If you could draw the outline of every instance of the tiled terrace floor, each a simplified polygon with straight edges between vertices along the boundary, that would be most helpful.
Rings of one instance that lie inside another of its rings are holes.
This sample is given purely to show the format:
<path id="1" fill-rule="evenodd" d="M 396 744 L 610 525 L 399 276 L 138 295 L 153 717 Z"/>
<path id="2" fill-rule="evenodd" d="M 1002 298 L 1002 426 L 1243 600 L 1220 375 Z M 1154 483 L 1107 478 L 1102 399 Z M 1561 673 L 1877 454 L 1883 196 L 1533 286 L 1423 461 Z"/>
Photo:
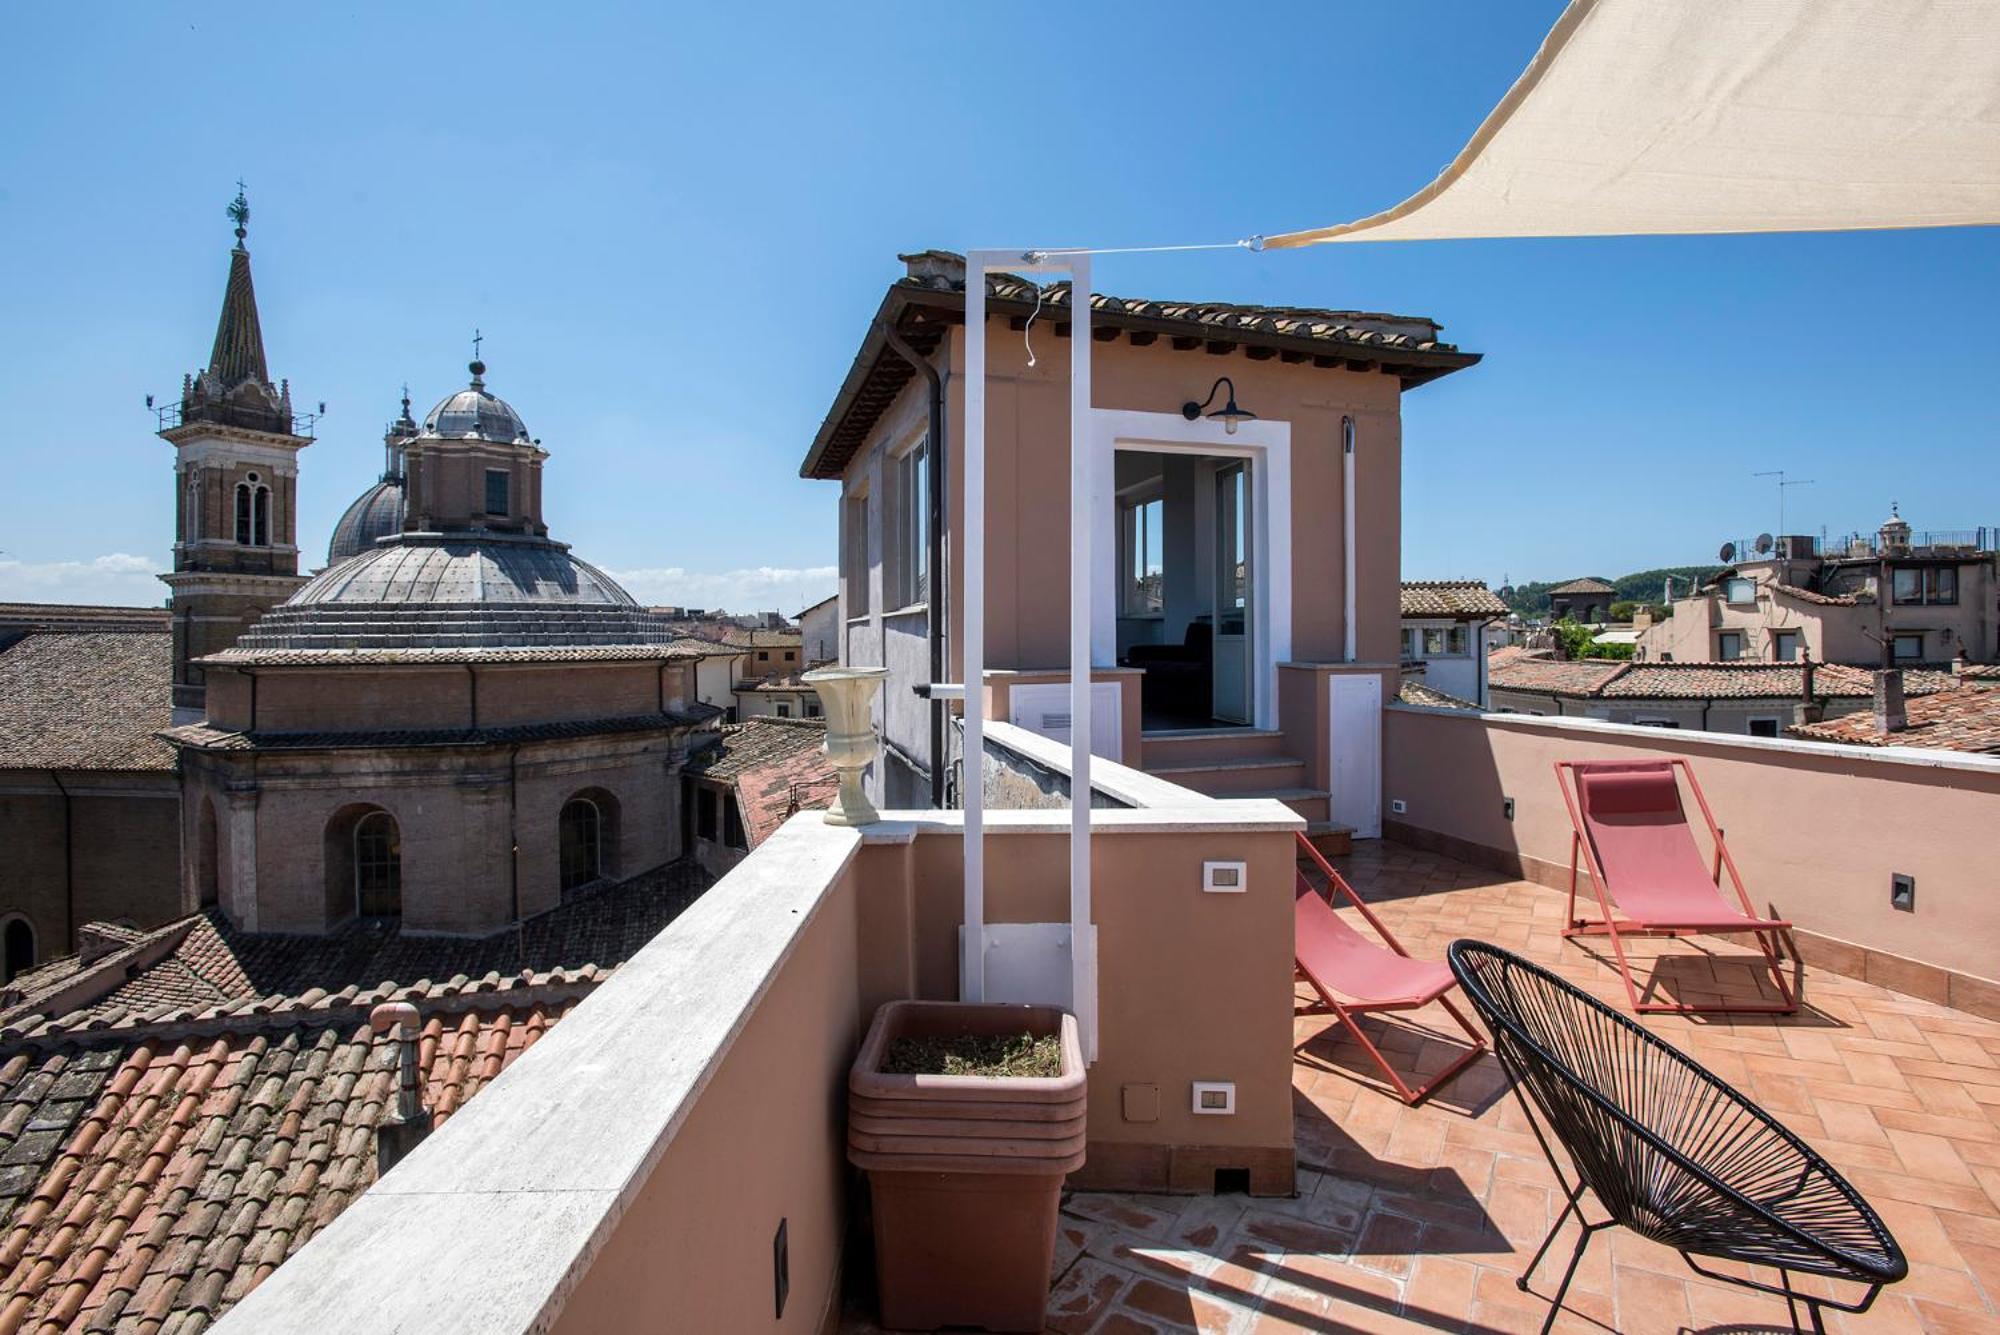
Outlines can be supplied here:
<path id="1" fill-rule="evenodd" d="M 1535 1331 L 1575 1236 L 1571 1223 L 1525 1295 L 1513 1283 L 1560 1203 L 1547 1168 L 1490 1054 L 1414 1111 L 1381 1090 L 1358 1045 L 1319 1016 L 1299 1019 L 1294 1088 L 1300 1195 L 1293 1200 L 1074 1193 L 1065 1200 L 1050 1313 L 1051 1329 L 1064 1332 L 1433 1331 Z M 1804 1008 L 1797 1016 L 1696 1020 L 1650 1015 L 1645 1022 L 1767 1108 L 1828 1158 L 1875 1206 L 1912 1260 L 1911 1274 L 1862 1317 L 1828 1316 L 1830 1329 L 1867 1332 L 2000 1331 L 2000 1025 L 1830 973 L 1807 971 Z M 1583 946 L 1561 940 L 1562 896 L 1461 863 L 1378 841 L 1338 864 L 1413 953 L 1437 957 L 1459 935 L 1490 940 L 1548 965 L 1622 1008 L 1616 973 Z M 1589 1333 L 1789 1330 L 1782 1301 L 1693 1277 L 1674 1252 L 1614 1229 L 1591 1244 L 1556 1329 Z M 1738 945 L 1700 940 L 1658 943 L 1681 994 L 1756 986 Z M 1366 1021 L 1392 1059 L 1435 1070 L 1455 1051 L 1387 1018 Z"/>

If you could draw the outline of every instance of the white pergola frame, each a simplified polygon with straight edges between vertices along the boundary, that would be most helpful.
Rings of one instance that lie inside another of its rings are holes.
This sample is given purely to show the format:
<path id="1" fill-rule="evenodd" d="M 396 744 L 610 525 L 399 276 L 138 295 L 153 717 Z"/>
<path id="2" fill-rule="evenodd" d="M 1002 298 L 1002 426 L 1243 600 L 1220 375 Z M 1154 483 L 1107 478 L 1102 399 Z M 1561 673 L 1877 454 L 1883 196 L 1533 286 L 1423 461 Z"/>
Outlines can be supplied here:
<path id="1" fill-rule="evenodd" d="M 1041 251 L 985 249 L 967 252 L 965 309 L 963 642 L 964 722 L 962 797 L 964 817 L 963 929 L 961 935 L 961 1000 L 974 1002 L 988 999 L 987 953 L 991 944 L 985 922 L 983 772 L 985 709 L 984 693 L 986 362 L 986 275 L 995 271 L 1036 275 L 1068 273 L 1071 283 L 1070 671 L 1071 761 L 1070 915 L 1067 933 L 1071 1009 L 1077 1018 L 1087 1061 L 1097 1052 L 1096 955 L 1091 920 L 1091 707 L 1093 595 L 1092 536 L 1097 511 L 1092 453 L 1090 255 Z"/>

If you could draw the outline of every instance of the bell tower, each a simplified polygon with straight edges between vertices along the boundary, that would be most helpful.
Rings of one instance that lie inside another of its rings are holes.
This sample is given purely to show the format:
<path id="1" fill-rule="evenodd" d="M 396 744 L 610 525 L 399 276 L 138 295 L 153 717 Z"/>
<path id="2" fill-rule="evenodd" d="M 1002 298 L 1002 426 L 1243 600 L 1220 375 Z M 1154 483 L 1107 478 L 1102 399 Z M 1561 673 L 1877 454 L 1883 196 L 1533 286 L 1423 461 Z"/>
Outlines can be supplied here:
<path id="1" fill-rule="evenodd" d="M 235 237 L 220 318 L 207 368 L 184 378 L 178 402 L 158 408 L 159 435 L 176 449 L 174 571 L 159 577 L 171 588 L 174 723 L 199 721 L 203 716 L 203 673 L 195 660 L 230 647 L 248 626 L 306 582 L 298 573 L 296 518 L 297 453 L 311 442 L 314 417 L 293 415 L 287 381 L 273 384 L 268 373 L 246 239 L 249 210 L 241 184 L 228 210 Z"/>

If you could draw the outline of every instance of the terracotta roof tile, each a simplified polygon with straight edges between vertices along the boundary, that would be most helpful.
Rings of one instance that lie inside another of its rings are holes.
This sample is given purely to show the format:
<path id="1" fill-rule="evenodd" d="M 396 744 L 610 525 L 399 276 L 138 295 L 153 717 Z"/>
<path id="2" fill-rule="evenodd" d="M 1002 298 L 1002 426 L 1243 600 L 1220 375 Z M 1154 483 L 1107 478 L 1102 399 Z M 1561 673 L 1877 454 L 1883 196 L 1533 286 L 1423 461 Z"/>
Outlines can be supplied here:
<path id="1" fill-rule="evenodd" d="M 1775 592 L 1815 605 L 1834 606 L 1859 606 L 1859 600 L 1852 595 L 1836 596 L 1820 593 L 1800 587 L 1779 583 L 1771 586 Z"/>
<path id="2" fill-rule="evenodd" d="M 656 661 L 698 656 L 693 652 L 675 647 L 677 643 L 519 646 L 491 646 L 331 649 L 267 649 L 229 648 L 196 661 L 206 664 L 278 667 L 364 664 L 619 661 L 633 660 Z"/>
<path id="3" fill-rule="evenodd" d="M 1623 662 L 1561 661 L 1548 658 L 1494 654 L 1488 660 L 1488 681 L 1491 689 L 1585 695 L 1593 694 L 1607 681 L 1616 676 L 1629 665 Z"/>
<path id="4" fill-rule="evenodd" d="M 182 921 L 171 953 L 125 979 L 122 961 L 166 937 L 151 932 L 95 964 L 63 975 L 73 985 L 101 964 L 113 977 L 92 1003 L 53 1019 L 12 1020 L 0 1033 L 0 1328 L 203 1331 L 375 1181 L 377 1127 L 394 1104 L 396 1040 L 370 1028 L 367 1011 L 386 995 L 413 1001 L 423 1018 L 417 1051 L 423 1101 L 438 1124 L 457 1112 L 710 883 L 690 860 L 619 884 L 587 891 L 515 931 L 476 940 L 405 936 L 382 925 L 358 925 L 326 937 L 247 936 L 213 913 Z"/>
<path id="5" fill-rule="evenodd" d="M 1401 584 L 1401 616 L 1406 617 L 1482 617 L 1505 616 L 1510 612 L 1508 606 L 1481 581 L 1406 581 Z"/>
<path id="6" fill-rule="evenodd" d="M 335 732 L 245 732 L 216 727 L 205 722 L 159 729 L 158 736 L 171 744 L 201 750 L 313 750 L 353 746 L 398 747 L 481 746 L 702 725 L 717 718 L 724 712 L 716 706 L 693 702 L 682 709 L 625 718 L 573 720 L 466 729 L 405 729 Z"/>
<path id="7" fill-rule="evenodd" d="M 1401 703 L 1433 708 L 1446 708 L 1478 711 L 1478 705 L 1434 688 L 1421 680 L 1405 680 L 1400 687 L 1398 698 Z"/>
<path id="8" fill-rule="evenodd" d="M 1804 694 L 1802 664 L 1747 661 L 1654 663 L 1644 662 L 1559 661 L 1510 654 L 1503 650 L 1488 658 L 1488 677 L 1491 688 L 1608 699 L 1800 698 Z M 1814 696 L 1822 698 L 1869 698 L 1874 691 L 1872 671 L 1840 664 L 1817 664 L 1814 669 Z M 1951 688 L 1953 681 L 1947 672 L 1908 668 L 1904 673 L 1906 694 L 1919 697 Z"/>
<path id="9" fill-rule="evenodd" d="M 2000 755 L 2000 691 L 1970 687 L 1961 688 L 1906 700 L 1907 727 L 1899 731 L 1886 733 L 1878 729 L 1872 711 L 1866 710 L 1814 724 L 1796 725 L 1789 729 L 1790 734 L 1811 740 L 1879 746 L 1906 746 Z"/>
<path id="10" fill-rule="evenodd" d="M 837 776 L 824 754 L 825 728 L 824 721 L 758 718 L 724 728 L 720 744 L 689 760 L 688 772 L 733 785 L 750 847 L 754 848 L 798 811 L 830 807 L 837 793 Z"/>
<path id="11" fill-rule="evenodd" d="M 172 770 L 174 753 L 153 735 L 171 722 L 171 636 L 155 631 L 35 632 L 0 651 L 0 768 Z"/>
<path id="12" fill-rule="evenodd" d="M 1613 594 L 1617 591 L 1613 585 L 1593 577 L 1583 577 L 1556 586 L 1547 591 L 1552 595 L 1605 594 Z"/>

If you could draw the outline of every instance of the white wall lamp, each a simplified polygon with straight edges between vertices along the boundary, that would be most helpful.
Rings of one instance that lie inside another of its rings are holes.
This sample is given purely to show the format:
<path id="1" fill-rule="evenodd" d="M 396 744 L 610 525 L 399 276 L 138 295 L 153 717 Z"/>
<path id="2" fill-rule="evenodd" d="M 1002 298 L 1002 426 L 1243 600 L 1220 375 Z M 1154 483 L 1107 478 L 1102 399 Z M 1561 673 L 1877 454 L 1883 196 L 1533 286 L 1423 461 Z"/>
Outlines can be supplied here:
<path id="1" fill-rule="evenodd" d="M 1226 434 L 1235 435 L 1239 422 L 1256 419 L 1256 414 L 1240 408 L 1236 401 L 1233 382 L 1228 376 L 1221 376 L 1215 381 L 1205 399 L 1199 404 L 1192 401 L 1184 403 L 1181 410 L 1183 417 L 1190 421 L 1196 421 L 1214 400 L 1219 390 L 1224 386 L 1228 386 L 1228 395 L 1224 406 L 1206 414 L 1212 419 L 1221 421 Z"/>

